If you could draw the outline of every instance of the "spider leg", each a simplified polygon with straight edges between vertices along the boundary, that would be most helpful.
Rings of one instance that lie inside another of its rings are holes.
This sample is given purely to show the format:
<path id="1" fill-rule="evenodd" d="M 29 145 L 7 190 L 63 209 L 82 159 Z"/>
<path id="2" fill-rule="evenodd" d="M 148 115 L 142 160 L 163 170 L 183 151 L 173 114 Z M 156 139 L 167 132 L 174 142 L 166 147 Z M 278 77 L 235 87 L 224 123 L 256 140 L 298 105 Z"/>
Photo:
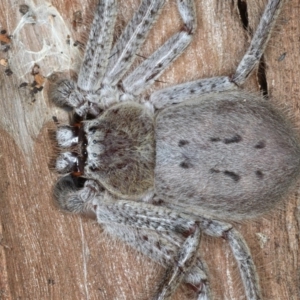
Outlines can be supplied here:
<path id="1" fill-rule="evenodd" d="M 266 47 L 268 41 L 284 0 L 269 0 L 250 45 L 246 53 L 243 57 L 233 76 L 223 76 L 206 79 L 202 79 L 177 85 L 160 90 L 153 93 L 150 98 L 150 102 L 158 109 L 174 104 L 180 103 L 206 93 L 215 92 L 221 92 L 238 89 L 238 87 L 244 83 L 258 63 Z"/>
<path id="2" fill-rule="evenodd" d="M 267 44 L 270 37 L 276 20 L 280 12 L 282 6 L 285 0 L 269 0 L 269 1 L 261 18 L 259 24 L 253 37 L 249 47 L 246 53 L 243 57 L 235 73 L 231 79 L 239 86 L 243 84 L 247 79 L 253 70 L 258 64 L 263 54 Z"/>
<path id="3" fill-rule="evenodd" d="M 150 86 L 165 70 L 176 58 L 182 54 L 191 41 L 194 32 L 196 28 L 196 18 L 195 14 L 194 1 L 190 0 L 180 1 L 178 0 L 177 3 L 179 12 L 184 23 L 181 31 L 175 34 L 129 75 L 123 80 L 122 84 L 125 94 L 138 95 Z"/>
<path id="4" fill-rule="evenodd" d="M 196 293 L 197 295 L 197 300 L 208 300 L 212 299 L 210 286 L 208 280 L 208 278 L 206 274 L 206 266 L 199 256 L 198 254 L 196 261 L 194 265 L 186 275 L 184 278 L 184 281 L 191 286 Z"/>
<path id="5" fill-rule="evenodd" d="M 161 9 L 165 5 L 165 0 L 143 0 L 140 5 L 139 9 L 135 13 L 132 19 L 127 26 L 114 46 L 110 53 L 109 61 L 103 84 L 108 85 L 116 85 L 120 80 L 128 69 L 129 69 L 135 58 L 135 55 L 146 38 L 150 30 L 157 18 Z"/>
<path id="6" fill-rule="evenodd" d="M 119 223 L 102 223 L 105 232 L 112 236 L 122 240 L 133 247 L 135 249 L 149 257 L 161 265 L 167 268 L 169 266 L 177 263 L 176 259 L 179 250 L 184 240 L 184 237 L 171 231 L 167 232 L 148 230 L 141 228 L 135 228 L 118 224 Z M 195 263 L 185 275 L 183 281 L 191 287 L 197 293 L 198 299 L 207 300 L 211 299 L 210 295 L 211 295 L 208 280 L 207 282 L 206 267 L 198 254 Z"/>
<path id="7" fill-rule="evenodd" d="M 85 180 L 79 177 L 75 177 L 71 175 L 65 175 L 67 176 L 60 177 L 54 186 L 53 193 L 56 205 L 61 209 L 65 211 L 77 214 L 93 213 L 94 211 L 93 202 L 92 204 L 94 198 L 102 199 L 104 196 L 103 190 L 101 188 L 94 180 Z"/>
<path id="8" fill-rule="evenodd" d="M 117 0 L 98 0 L 99 2 L 97 6 L 88 41 L 86 48 L 82 65 L 78 77 L 77 85 L 81 90 L 89 92 L 95 91 L 99 88 L 107 67 L 108 59 L 111 49 L 113 37 L 113 33 L 117 12 Z"/>
<path id="9" fill-rule="evenodd" d="M 184 281 L 190 285 L 198 294 L 198 299 L 210 299 L 210 290 L 205 272 L 205 268 L 197 252 L 199 247 L 200 239 L 200 231 L 198 222 L 192 219 L 187 215 L 175 212 L 167 208 L 156 206 L 150 204 L 130 201 L 116 201 L 106 194 L 102 188 L 93 180 L 87 180 L 80 183 L 80 179 L 70 175 L 66 175 L 58 180 L 54 188 L 54 197 L 58 206 L 63 210 L 74 213 L 96 213 L 98 222 L 105 227 L 107 233 L 119 238 L 167 268 L 168 271 L 157 293 L 157 299 L 162 299 L 172 294 L 179 284 Z"/>
<path id="10" fill-rule="evenodd" d="M 204 218 L 201 217 L 200 226 L 204 233 L 211 236 L 218 237 L 223 237 L 228 241 L 234 256 L 238 264 L 238 265 L 246 294 L 248 300 L 257 300 L 262 299 L 260 287 L 258 278 L 255 266 L 249 249 L 241 234 L 236 230 L 231 226 L 233 225 L 227 223 Z"/>
<path id="11" fill-rule="evenodd" d="M 84 117 L 88 112 L 96 117 L 99 113 L 99 108 L 98 101 L 92 101 L 96 98 L 98 98 L 95 92 L 99 87 L 105 73 L 111 48 L 112 43 L 114 26 L 117 13 L 117 4 L 116 0 L 98 0 L 99 2 L 97 6 L 94 18 L 85 52 L 83 61 L 78 76 L 77 83 L 77 87 L 71 79 L 61 78 L 63 74 L 57 73 L 53 74 L 49 79 L 50 83 L 48 94 L 50 99 L 58 106 L 67 110 L 74 109 L 77 114 Z"/>
<path id="12" fill-rule="evenodd" d="M 84 115 L 85 111 L 87 110 L 84 97 L 78 90 L 73 80 L 66 78 L 64 74 L 60 72 L 56 72 L 51 75 L 48 79 L 49 83 L 48 96 L 50 100 L 56 105 L 68 111 L 74 109 L 80 115 Z"/>
<path id="13" fill-rule="evenodd" d="M 95 211 L 97 219 L 100 224 L 110 223 L 109 226 L 116 222 L 120 225 L 163 232 L 168 235 L 170 231 L 177 234 L 181 234 L 184 238 L 183 242 L 175 258 L 177 263 L 168 266 L 165 276 L 157 291 L 155 299 L 164 299 L 170 297 L 192 267 L 195 263 L 200 241 L 200 230 L 198 222 L 189 216 L 182 213 L 175 212 L 167 208 L 163 207 L 155 206 L 151 204 L 131 201 L 122 200 L 114 201 L 110 200 L 106 201 L 98 201 L 95 199 L 94 205 L 96 206 Z"/>
<path id="14" fill-rule="evenodd" d="M 218 77 L 196 80 L 198 81 L 188 82 L 163 89 L 159 90 L 155 92 L 151 95 L 149 100 L 153 105 L 156 109 L 161 109 L 168 106 L 176 104 L 198 97 L 203 94 L 215 92 L 215 93 L 232 90 L 237 90 L 238 86 L 233 82 L 230 77 L 226 76 L 222 76 Z"/>

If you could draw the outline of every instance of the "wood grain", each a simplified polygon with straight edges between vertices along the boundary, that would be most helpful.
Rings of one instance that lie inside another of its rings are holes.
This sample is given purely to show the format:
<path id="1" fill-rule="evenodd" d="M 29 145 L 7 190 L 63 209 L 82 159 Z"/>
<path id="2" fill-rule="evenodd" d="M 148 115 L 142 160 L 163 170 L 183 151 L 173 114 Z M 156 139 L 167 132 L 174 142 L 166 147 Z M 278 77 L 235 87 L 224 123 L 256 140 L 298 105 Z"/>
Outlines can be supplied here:
<path id="1" fill-rule="evenodd" d="M 32 94 L 29 86 L 20 88 L 22 81 L 31 84 L 34 80 L 31 70 L 35 63 L 39 65 L 41 74 L 47 77 L 51 72 L 71 69 L 77 71 L 80 63 L 80 46 L 73 46 L 76 40 L 85 43 L 96 1 L 79 0 L 25 1 L 33 11 L 32 18 L 35 24 L 24 24 L 19 8 L 23 1 L 3 0 L 0 4 L 0 29 L 12 34 L 11 49 L 6 52 L 0 52 L 0 59 L 8 59 L 13 74 L 9 77 L 5 73 L 6 67 L 0 65 L 0 157 L 2 178 L 0 184 L 0 299 L 148 299 L 153 287 L 158 284 L 163 270 L 145 257 L 122 243 L 105 236 L 95 221 L 77 216 L 63 214 L 52 205 L 51 188 L 56 178 L 49 168 L 49 162 L 54 153 L 48 132 L 53 125 L 52 116 L 56 116 L 60 121 L 67 120 L 67 116 L 48 102 L 45 91 Z M 265 299 L 300 299 L 300 281 L 299 218 L 300 199 L 297 186 L 281 207 L 262 219 L 235 225 L 245 236 L 251 250 L 258 270 Z M 187 50 L 165 73 L 153 89 L 198 78 L 232 74 L 244 53 L 250 39 L 243 28 L 236 5 L 231 1 L 197 0 L 198 29 L 193 42 Z M 265 71 L 269 96 L 294 111 L 296 125 L 300 124 L 299 100 L 300 56 L 300 26 L 299 21 L 300 9 L 298 0 L 290 0 L 284 7 L 274 34 L 265 55 Z M 244 293 L 236 265 L 226 241 L 203 237 L 201 251 L 210 271 L 210 278 L 216 299 L 244 299 Z M 174 1 L 169 0 L 140 54 L 146 57 L 173 33 L 179 30 L 181 25 Z M 139 5 L 139 0 L 119 0 L 120 14 L 118 20 L 117 35 Z M 249 25 L 254 30 L 265 4 L 266 0 L 247 0 Z M 259 85 L 255 73 L 244 88 L 258 91 Z M 76 10 L 82 12 L 83 22 L 74 26 L 73 14 Z M 188 299 L 182 287 L 173 299 Z"/>

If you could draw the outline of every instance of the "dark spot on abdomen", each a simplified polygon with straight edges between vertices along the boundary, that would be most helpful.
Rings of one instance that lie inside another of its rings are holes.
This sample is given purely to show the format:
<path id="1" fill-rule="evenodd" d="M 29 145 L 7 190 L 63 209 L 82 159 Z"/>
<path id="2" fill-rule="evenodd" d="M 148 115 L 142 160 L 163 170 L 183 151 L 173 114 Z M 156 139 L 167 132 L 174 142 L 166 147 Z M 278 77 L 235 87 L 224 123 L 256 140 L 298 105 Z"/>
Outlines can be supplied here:
<path id="1" fill-rule="evenodd" d="M 261 170 L 257 170 L 255 173 L 258 178 L 261 179 L 265 176 L 264 175 L 262 171 Z"/>
<path id="2" fill-rule="evenodd" d="M 242 137 L 239 135 L 237 134 L 229 138 L 225 138 L 221 140 L 221 138 L 219 137 L 214 137 L 210 138 L 210 141 L 213 142 L 218 142 L 222 141 L 224 144 L 239 143 L 241 140 L 242 142 Z"/>
<path id="3" fill-rule="evenodd" d="M 240 180 L 240 176 L 237 174 L 231 171 L 226 170 L 222 173 L 225 173 L 223 174 L 230 177 L 236 182 L 238 182 Z"/>
<path id="4" fill-rule="evenodd" d="M 242 139 L 242 137 L 241 136 L 237 134 L 230 138 L 225 138 L 224 141 L 225 144 L 236 143 L 240 142 Z"/>
<path id="5" fill-rule="evenodd" d="M 256 149 L 260 149 L 265 148 L 266 144 L 266 142 L 264 141 L 260 141 L 254 146 Z"/>
<path id="6" fill-rule="evenodd" d="M 184 146 L 190 143 L 188 142 L 190 141 L 184 140 L 179 140 L 178 145 L 180 147 Z"/>
<path id="7" fill-rule="evenodd" d="M 240 179 L 240 175 L 237 174 L 231 171 L 225 170 L 226 171 L 222 171 L 222 173 L 226 176 L 230 177 L 236 182 L 238 182 Z M 218 169 L 212 168 L 208 171 L 210 171 L 210 173 L 216 174 L 221 173 L 221 171 Z"/>
<path id="8" fill-rule="evenodd" d="M 182 162 L 181 162 L 179 166 L 182 168 L 187 169 L 192 167 L 192 164 L 188 161 L 190 160 L 186 160 Z"/>
<path id="9" fill-rule="evenodd" d="M 214 137 L 210 138 L 210 141 L 213 142 L 219 142 L 220 140 L 221 139 L 217 137 Z"/>
<path id="10" fill-rule="evenodd" d="M 159 242 L 155 242 L 157 243 L 155 244 L 157 248 L 157 249 L 161 250 L 161 246 Z"/>

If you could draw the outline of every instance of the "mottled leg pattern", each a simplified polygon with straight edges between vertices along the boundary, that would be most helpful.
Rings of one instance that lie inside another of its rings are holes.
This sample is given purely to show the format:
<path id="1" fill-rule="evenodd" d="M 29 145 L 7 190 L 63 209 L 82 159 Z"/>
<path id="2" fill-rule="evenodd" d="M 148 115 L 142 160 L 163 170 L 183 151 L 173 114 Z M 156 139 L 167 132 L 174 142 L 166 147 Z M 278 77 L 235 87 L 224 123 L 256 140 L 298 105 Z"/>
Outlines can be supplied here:
<path id="1" fill-rule="evenodd" d="M 206 266 L 199 256 L 197 256 L 196 261 L 192 268 L 190 270 L 185 276 L 184 278 L 184 282 L 188 284 L 195 292 L 197 296 L 195 299 L 200 300 L 208 300 L 212 299 L 210 287 L 207 275 Z"/>
<path id="2" fill-rule="evenodd" d="M 177 263 L 168 267 L 166 271 L 165 275 L 161 283 L 158 287 L 158 291 L 157 295 L 159 295 L 154 299 L 169 299 L 172 294 L 182 281 L 185 275 L 194 264 L 196 259 L 197 251 L 199 250 L 200 236 L 200 229 L 195 226 L 195 231 L 187 237 L 183 244 L 178 253 L 177 259 Z"/>
<path id="3" fill-rule="evenodd" d="M 170 231 L 183 236 L 183 242 L 175 257 L 176 263 L 167 266 L 166 274 L 156 293 L 155 299 L 168 299 L 172 294 L 195 263 L 200 241 L 200 230 L 198 222 L 189 216 L 163 207 L 159 207 L 144 203 L 121 200 L 114 202 L 109 200 L 105 201 L 94 201 L 95 208 L 98 222 L 108 227 L 116 223 L 120 225 L 157 231 L 166 233 Z"/>
<path id="4" fill-rule="evenodd" d="M 105 85 L 116 85 L 130 67 L 136 57 L 136 54 L 147 37 L 149 32 L 160 13 L 161 9 L 165 5 L 165 0 L 143 0 L 140 5 L 139 9 L 135 13 L 133 17 L 124 30 L 116 43 L 110 53 L 109 62 L 103 83 Z"/>
<path id="5" fill-rule="evenodd" d="M 202 79 L 173 86 L 163 89 L 157 91 L 153 93 L 150 97 L 150 101 L 156 109 L 162 109 L 168 106 L 178 104 L 188 100 L 198 97 L 203 94 L 214 92 L 221 92 L 229 90 L 237 90 L 238 86 L 233 82 L 230 77 L 226 76 L 220 76 L 206 79 Z"/>
<path id="6" fill-rule="evenodd" d="M 227 239 L 239 266 L 240 272 L 246 293 L 247 299 L 262 299 L 260 287 L 255 265 L 251 256 L 250 251 L 244 239 L 239 232 L 234 229 L 232 229 L 223 235 Z"/>
<path id="7" fill-rule="evenodd" d="M 192 217 L 164 207 L 155 206 L 145 203 L 122 200 L 115 201 L 105 194 L 101 188 L 92 180 L 85 181 L 82 188 L 77 188 L 78 184 L 70 175 L 61 178 L 57 183 L 54 190 L 55 196 L 61 208 L 74 213 L 87 213 L 95 210 L 98 222 L 105 227 L 107 232 L 118 237 L 161 264 L 167 267 L 166 275 L 158 290 L 156 299 L 163 299 L 168 298 L 183 280 L 199 290 L 198 299 L 209 299 L 210 293 L 204 269 L 200 260 L 197 256 L 200 240 L 200 229 L 207 235 L 224 238 L 228 241 L 239 267 L 246 293 L 248 299 L 256 300 L 261 299 L 260 289 L 254 264 L 249 249 L 241 235 L 230 224 L 196 216 Z"/>
<path id="8" fill-rule="evenodd" d="M 230 224 L 202 217 L 187 215 L 168 208 L 140 202 L 122 200 L 114 201 L 94 180 L 86 180 L 79 189 L 80 182 L 76 182 L 73 176 L 69 175 L 60 179 L 56 184 L 54 192 L 59 205 L 62 209 L 76 213 L 84 213 L 95 212 L 98 222 L 104 226 L 109 233 L 120 238 L 140 251 L 158 262 L 167 268 L 166 276 L 159 287 L 156 299 L 168 298 L 183 280 L 199 290 L 199 299 L 209 299 L 210 292 L 205 273 L 197 254 L 200 240 L 200 229 L 207 235 L 224 238 L 228 241 L 238 265 L 248 299 L 256 300 L 261 299 L 260 289 L 254 264 L 249 249 L 241 235 Z"/>
<path id="9" fill-rule="evenodd" d="M 194 2 L 190 0 L 178 0 L 177 3 L 179 12 L 184 24 L 181 31 L 175 34 L 165 43 L 123 80 L 122 85 L 125 93 L 124 98 L 127 94 L 131 94 L 137 96 L 147 89 L 165 70 L 176 58 L 182 54 L 191 41 L 196 28 L 196 20 Z"/>
<path id="10" fill-rule="evenodd" d="M 168 232 L 161 231 L 159 232 L 138 228 L 131 227 L 117 224 L 118 223 L 102 223 L 103 227 L 108 234 L 122 240 L 133 247 L 133 248 L 149 257 L 166 268 L 177 263 L 176 259 L 184 241 L 185 237 L 182 235 L 172 231 Z M 198 254 L 196 260 L 190 269 L 186 273 L 183 280 L 197 295 L 197 299 L 207 300 L 211 299 L 210 287 L 206 273 L 206 268 Z"/>
<path id="11" fill-rule="evenodd" d="M 262 299 L 261 294 L 258 277 L 254 263 L 249 249 L 246 243 L 240 233 L 233 228 L 232 225 L 227 223 L 199 217 L 201 219 L 200 223 L 200 227 L 205 234 L 216 237 L 223 237 L 228 241 L 238 265 L 243 283 L 246 293 L 247 299 L 256 300 Z"/>
<path id="12" fill-rule="evenodd" d="M 155 108 L 160 109 L 170 105 L 193 99 L 193 98 L 205 93 L 216 92 L 221 92 L 238 89 L 238 87 L 244 83 L 258 63 L 262 56 L 268 41 L 277 16 L 279 14 L 283 1 L 281 0 L 269 0 L 254 36 L 248 49 L 241 61 L 234 75 L 232 76 L 223 76 L 206 79 L 202 79 L 191 82 L 185 83 L 157 91 L 152 94 L 149 101 L 154 105 Z"/>
<path id="13" fill-rule="evenodd" d="M 107 67 L 109 54 L 111 49 L 114 28 L 117 12 L 117 0 L 97 0 L 100 2 L 97 6 L 88 41 L 86 48 L 84 57 L 78 77 L 77 84 L 80 90 L 91 92 L 99 88 Z"/>
<path id="14" fill-rule="evenodd" d="M 184 257 L 190 249 L 188 238 L 185 242 L 183 231 L 189 230 L 185 222 L 182 214 L 176 217 L 176 213 L 172 212 L 172 217 L 168 218 L 169 211 L 164 208 L 160 209 L 158 208 L 155 212 L 148 210 L 147 205 L 131 202 L 133 207 L 129 208 L 128 205 L 124 213 L 124 205 L 131 204 L 125 200 L 122 205 L 115 203 L 99 209 L 97 214 L 98 222 L 102 224 L 110 234 L 121 239 L 138 250 L 167 268 L 166 276 L 160 285 L 158 295 L 155 299 L 165 299 L 176 287 L 172 281 L 177 276 L 185 282 L 191 285 L 198 294 L 197 299 L 210 299 L 210 291 L 205 270 L 198 255 L 195 263 L 186 262 L 187 265 L 194 265 L 190 268 L 182 266 L 185 261 Z M 246 291 L 247 299 L 261 299 L 260 290 L 254 264 L 248 247 L 242 237 L 230 224 L 203 218 L 199 224 L 204 233 L 216 237 L 222 237 L 228 240 L 238 264 Z M 130 215 L 136 213 L 139 217 L 135 218 Z M 180 253 L 182 247 L 187 249 Z M 191 219 L 188 226 L 191 226 Z M 184 228 L 179 229 L 183 224 Z M 107 215 L 108 210 L 111 215 Z M 178 223 L 174 220 L 178 218 Z M 193 234 L 189 237 L 193 238 Z"/>
<path id="15" fill-rule="evenodd" d="M 252 39 L 249 47 L 246 53 L 239 64 L 235 73 L 232 78 L 232 80 L 236 85 L 241 86 L 247 79 L 255 67 L 258 65 L 259 61 L 263 54 L 269 39 L 276 20 L 280 12 L 282 6 L 284 2 L 283 0 L 269 0 L 255 33 Z"/>
<path id="16" fill-rule="evenodd" d="M 153 54 L 146 60 L 121 82 L 122 78 L 132 64 L 138 51 L 143 43 L 156 20 L 165 2 L 161 0 L 143 0 L 140 6 L 116 43 L 112 49 L 112 41 L 113 33 L 116 17 L 117 5 L 115 0 L 105 0 L 99 2 L 95 15 L 81 68 L 79 73 L 76 88 L 71 81 L 65 80 L 63 86 L 60 80 L 55 88 L 55 94 L 49 97 L 59 106 L 74 108 L 77 114 L 83 116 L 88 113 L 95 116 L 99 114 L 100 110 L 106 108 L 119 101 L 129 100 L 147 89 L 178 56 L 182 54 L 191 41 L 196 27 L 196 19 L 194 7 L 194 2 L 191 0 L 177 0 L 178 9 L 184 24 L 181 31 L 175 34 Z M 122 93 L 124 93 L 120 100 L 119 98 Z M 120 91 L 118 87 L 122 87 Z"/>

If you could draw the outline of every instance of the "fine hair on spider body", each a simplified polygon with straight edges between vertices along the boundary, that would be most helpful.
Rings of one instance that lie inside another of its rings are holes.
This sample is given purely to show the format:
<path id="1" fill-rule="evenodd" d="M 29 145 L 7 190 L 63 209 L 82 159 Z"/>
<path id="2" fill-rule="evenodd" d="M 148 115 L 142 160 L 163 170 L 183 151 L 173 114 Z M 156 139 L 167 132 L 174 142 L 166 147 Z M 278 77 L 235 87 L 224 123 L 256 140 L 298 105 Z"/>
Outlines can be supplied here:
<path id="1" fill-rule="evenodd" d="M 193 0 L 177 0 L 177 6 L 183 25 L 180 31 L 172 36 L 148 58 L 128 74 L 136 55 L 146 38 L 165 2 L 161 0 L 142 0 L 140 6 L 114 45 L 113 36 L 117 12 L 117 0 L 100 0 L 97 6 L 83 61 L 76 81 L 65 78 L 60 74 L 53 74 L 49 88 L 49 98 L 58 106 L 70 111 L 79 121 L 57 127 L 56 140 L 62 151 L 56 161 L 55 170 L 61 174 L 54 187 L 54 198 L 60 208 L 68 212 L 93 214 L 107 233 L 122 240 L 166 268 L 165 275 L 153 294 L 153 299 L 169 299 L 181 283 L 187 283 L 195 292 L 195 299 L 211 299 L 213 293 L 210 289 L 206 267 L 199 253 L 201 234 L 226 238 L 237 261 L 247 300 L 261 299 L 261 291 L 257 274 L 249 249 L 244 239 L 229 222 L 253 218 L 267 213 L 281 201 L 299 177 L 300 165 L 300 144 L 298 136 L 285 114 L 259 96 L 248 93 L 240 88 L 258 64 L 263 54 L 284 0 L 269 0 L 248 49 L 232 76 L 222 76 L 197 80 L 157 90 L 146 99 L 144 93 L 173 61 L 182 54 L 190 43 L 196 28 L 196 18 Z"/>

